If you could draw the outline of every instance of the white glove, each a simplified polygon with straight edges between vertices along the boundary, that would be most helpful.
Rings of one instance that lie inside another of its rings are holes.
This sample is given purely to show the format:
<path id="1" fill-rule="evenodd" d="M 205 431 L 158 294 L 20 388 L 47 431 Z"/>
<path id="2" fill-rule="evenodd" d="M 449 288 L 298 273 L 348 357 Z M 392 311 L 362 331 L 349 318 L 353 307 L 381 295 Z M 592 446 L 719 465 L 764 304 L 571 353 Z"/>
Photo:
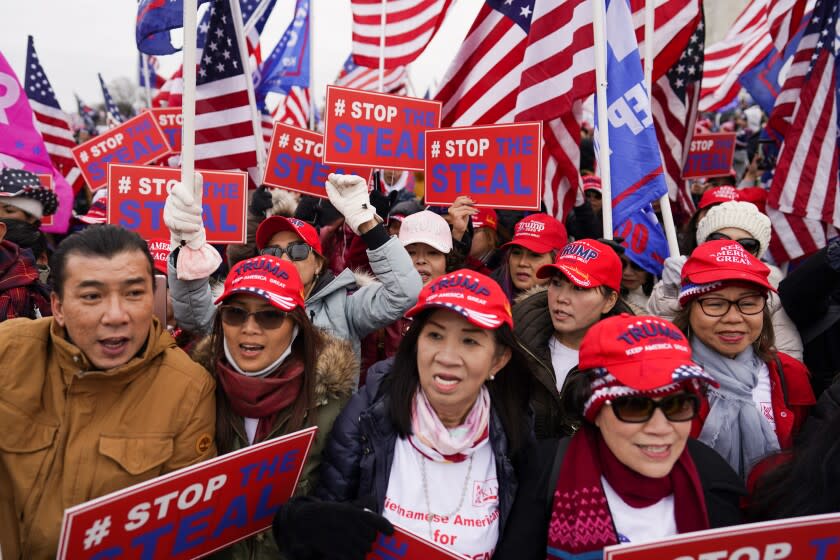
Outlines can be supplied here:
<path id="1" fill-rule="evenodd" d="M 175 184 L 166 199 L 163 216 L 164 222 L 171 232 L 171 243 L 176 246 L 182 243 L 193 249 L 199 249 L 207 242 L 202 217 L 203 178 L 200 173 L 195 173 L 193 186 L 188 187 L 181 182 Z"/>
<path id="2" fill-rule="evenodd" d="M 330 174 L 325 185 L 329 200 L 344 217 L 348 226 L 358 235 L 360 225 L 376 218 L 375 209 L 370 202 L 367 182 L 361 177 L 354 175 Z"/>
<path id="3" fill-rule="evenodd" d="M 666 295 L 677 298 L 681 287 L 681 271 L 688 257 L 684 255 L 677 255 L 665 259 L 662 275 L 662 281 Z"/>

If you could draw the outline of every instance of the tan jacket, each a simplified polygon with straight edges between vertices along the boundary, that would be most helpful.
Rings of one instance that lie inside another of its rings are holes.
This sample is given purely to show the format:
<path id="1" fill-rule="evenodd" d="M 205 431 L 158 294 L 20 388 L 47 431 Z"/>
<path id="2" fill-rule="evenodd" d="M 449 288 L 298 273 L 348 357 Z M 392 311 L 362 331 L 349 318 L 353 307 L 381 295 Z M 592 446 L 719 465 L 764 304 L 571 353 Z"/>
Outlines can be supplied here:
<path id="1" fill-rule="evenodd" d="M 178 348 L 169 334 L 154 320 L 145 350 L 126 364 L 108 371 L 90 371 L 88 361 L 79 349 L 65 339 L 65 331 L 49 318 L 37 320 L 17 319 L 0 323 L 0 508 L 0 543 L 4 560 L 54 558 L 64 509 L 215 456 L 214 432 L 215 418 L 214 382 L 209 374 Z"/>

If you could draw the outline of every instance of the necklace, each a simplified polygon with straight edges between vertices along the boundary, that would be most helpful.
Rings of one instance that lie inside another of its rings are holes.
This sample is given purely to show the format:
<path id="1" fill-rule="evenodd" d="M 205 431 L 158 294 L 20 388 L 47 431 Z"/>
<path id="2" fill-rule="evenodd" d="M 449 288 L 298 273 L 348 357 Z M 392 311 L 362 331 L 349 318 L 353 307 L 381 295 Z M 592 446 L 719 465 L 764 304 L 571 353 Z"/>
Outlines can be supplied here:
<path id="1" fill-rule="evenodd" d="M 433 539 L 432 520 L 432 514 L 428 489 L 426 469 L 426 464 L 427 458 L 421 455 L 421 478 L 427 509 L 427 519 L 429 530 L 429 538 Z M 461 492 L 461 495 L 457 507 L 450 513 L 443 516 L 448 518 L 453 516 L 459 512 L 463 506 L 470 478 L 474 454 L 470 454 L 468 461 L 468 467 Z"/>

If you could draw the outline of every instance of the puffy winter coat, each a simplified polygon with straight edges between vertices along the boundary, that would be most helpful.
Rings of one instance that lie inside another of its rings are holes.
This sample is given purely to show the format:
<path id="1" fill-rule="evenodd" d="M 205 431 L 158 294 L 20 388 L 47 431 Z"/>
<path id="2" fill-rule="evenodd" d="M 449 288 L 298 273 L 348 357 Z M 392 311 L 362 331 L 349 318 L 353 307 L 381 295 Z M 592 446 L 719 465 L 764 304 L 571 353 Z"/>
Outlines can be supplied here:
<path id="1" fill-rule="evenodd" d="M 320 498 L 332 501 L 353 501 L 361 497 L 371 498 L 375 501 L 378 513 L 382 514 L 394 455 L 397 433 L 388 413 L 390 398 L 381 382 L 391 372 L 393 358 L 376 364 L 368 373 L 366 384 L 350 401 L 337 419 L 323 454 L 320 481 L 315 493 Z M 493 412 L 491 416 L 489 438 L 495 459 L 499 486 L 500 535 L 503 531 L 517 490 L 517 480 L 509 453 L 507 438 L 498 415 Z"/>

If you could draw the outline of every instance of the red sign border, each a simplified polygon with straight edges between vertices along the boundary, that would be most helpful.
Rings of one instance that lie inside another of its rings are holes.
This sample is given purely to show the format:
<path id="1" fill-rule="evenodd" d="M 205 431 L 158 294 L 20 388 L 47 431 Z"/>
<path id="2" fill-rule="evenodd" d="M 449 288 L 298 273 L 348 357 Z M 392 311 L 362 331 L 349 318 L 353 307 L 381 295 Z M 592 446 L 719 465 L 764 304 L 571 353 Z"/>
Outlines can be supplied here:
<path id="1" fill-rule="evenodd" d="M 730 537 L 745 534 L 763 534 L 780 528 L 797 529 L 808 527 L 819 526 L 840 522 L 840 513 L 825 514 L 739 525 L 718 528 L 677 535 L 651 542 L 635 544 L 629 543 L 608 546 L 604 550 L 604 560 L 622 560 L 623 553 L 636 553 L 651 550 L 661 550 L 663 546 L 688 544 L 696 542 L 711 542 L 713 537 L 720 536 Z"/>
<path id="2" fill-rule="evenodd" d="M 59 542 L 59 548 L 56 554 L 56 560 L 66 560 L 67 539 L 72 529 L 72 522 L 75 515 L 92 507 L 108 503 L 123 496 L 132 495 L 152 485 L 189 475 L 193 471 L 200 467 L 205 467 L 211 464 L 228 462 L 255 453 L 265 447 L 305 435 L 309 435 L 303 462 L 293 487 L 296 488 L 301 476 L 318 428 L 316 425 L 299 431 L 243 448 L 237 452 L 219 456 L 134 485 L 68 508 L 64 510 Z M 201 554 L 206 555 L 215 552 L 263 531 L 268 527 L 264 527 L 223 546 Z"/>
<path id="3" fill-rule="evenodd" d="M 244 171 L 232 171 L 200 170 L 194 170 L 199 173 L 206 172 L 232 175 L 243 176 L 245 180 L 245 201 L 243 204 L 243 214 L 244 224 L 241 241 L 215 241 L 208 232 L 207 239 L 207 243 L 220 245 L 241 244 L 245 244 L 247 240 L 248 206 L 247 197 L 248 173 Z M 111 179 L 112 167 L 117 166 L 124 168 L 141 168 L 172 169 L 180 172 L 180 169 L 175 168 L 161 167 L 146 165 L 124 164 L 109 164 L 107 166 L 107 176 L 106 183 L 102 188 L 110 189 L 111 183 Z M 108 191 L 108 202 L 106 216 L 106 223 L 111 224 L 111 213 L 113 207 L 111 193 Z"/>
<path id="4" fill-rule="evenodd" d="M 327 134 L 329 129 L 326 125 L 326 121 L 329 116 L 328 111 L 331 106 L 330 101 L 330 91 L 343 91 L 360 92 L 369 95 L 380 97 L 384 96 L 390 98 L 395 95 L 385 93 L 354 89 L 341 86 L 327 85 L 326 91 L 324 138 L 324 155 L 321 163 L 333 165 L 344 165 L 374 169 L 398 169 L 391 167 L 385 167 L 381 165 L 372 165 L 356 163 L 345 161 L 330 161 L 326 159 L 326 146 L 328 142 Z M 395 96 L 431 104 L 435 104 L 439 107 L 438 116 L 438 127 L 442 116 L 442 102 L 438 101 L 406 96 Z M 418 168 L 409 167 L 399 168 L 399 170 L 418 171 L 424 171 L 425 167 L 425 133 L 424 135 L 424 167 Z"/>
<path id="5" fill-rule="evenodd" d="M 180 150 L 176 151 L 169 143 L 168 137 L 163 130 L 164 127 L 157 122 L 158 115 L 165 111 L 169 112 L 177 109 L 177 113 L 183 114 L 182 107 L 152 107 L 145 110 L 144 112 L 150 112 L 155 119 L 155 121 L 163 134 L 164 138 L 169 149 L 169 153 L 158 157 L 153 162 L 162 160 L 162 158 L 181 154 Z"/>
<path id="6" fill-rule="evenodd" d="M 718 132 L 712 133 L 694 134 L 689 142 L 689 150 L 686 154 L 686 162 L 683 164 L 680 175 L 682 180 L 689 180 L 701 178 L 707 178 L 728 176 L 730 171 L 718 173 L 697 175 L 685 175 L 685 164 L 688 160 L 688 156 L 691 152 L 690 148 L 692 140 L 693 142 L 697 136 L 704 137 L 730 137 L 733 139 L 731 152 L 729 158 L 730 162 L 730 170 L 734 162 L 734 154 L 737 134 L 733 132 Z"/>
<path id="7" fill-rule="evenodd" d="M 281 186 L 276 186 L 267 182 L 270 165 L 271 165 L 268 156 L 271 152 L 271 147 L 276 134 L 278 126 L 282 126 L 301 131 L 314 134 L 320 134 L 322 137 L 322 145 L 325 151 L 326 142 L 323 133 L 302 128 L 275 120 L 270 143 L 267 147 L 267 160 L 264 169 L 262 180 L 262 184 L 268 186 L 269 189 L 280 189 L 296 193 L 301 195 L 310 196 L 323 199 L 328 201 L 328 195 L 319 195 L 304 191 L 295 187 Z M 363 177 L 368 184 L 370 183 L 372 174 L 375 168 L 367 166 L 361 166 L 355 165 L 352 167 L 360 167 L 368 170 L 367 177 Z M 321 163 L 325 165 L 337 165 L 326 162 L 322 158 Z M 342 164 L 340 165 L 348 166 L 348 164 Z"/>
<path id="8" fill-rule="evenodd" d="M 539 128 L 538 138 L 540 142 L 538 150 L 538 198 L 536 207 L 531 206 L 527 207 L 496 204 L 477 203 L 476 205 L 485 208 L 491 208 L 532 211 L 535 210 L 540 211 L 543 199 L 544 189 L 542 149 L 544 141 L 543 136 L 543 124 L 540 120 L 523 122 L 499 124 L 452 127 L 433 129 L 426 130 L 426 133 L 456 130 L 466 130 L 500 128 L 508 128 L 517 127 L 525 125 L 530 126 L 537 124 Z M 427 205 L 447 207 L 452 206 L 453 202 L 439 203 L 429 200 L 429 189 L 424 189 L 424 200 Z M 430 159 L 425 157 L 425 150 L 428 144 L 424 135 L 424 167 L 423 172 L 427 179 L 429 175 L 427 166 Z"/>
<path id="9" fill-rule="evenodd" d="M 102 188 L 107 188 L 109 178 L 106 173 L 106 183 L 98 187 L 91 187 L 89 178 L 86 174 L 83 164 L 77 156 L 77 152 L 81 152 L 81 147 L 106 134 L 108 134 L 125 126 L 135 119 L 147 113 L 151 121 L 162 137 L 168 149 L 167 153 L 162 154 L 150 160 L 147 164 L 159 161 L 163 158 L 171 154 L 171 150 L 166 135 L 158 124 L 154 114 L 149 109 L 145 109 L 127 121 L 123 122 L 118 126 L 112 128 L 103 133 L 93 137 L 86 142 L 78 145 L 71 148 L 71 154 L 90 191 L 93 192 Z M 144 164 L 124 164 L 127 165 L 146 165 Z M 112 165 L 108 162 L 107 166 Z"/>
<path id="10" fill-rule="evenodd" d="M 54 176 L 50 173 L 35 173 L 42 185 L 49 190 L 53 191 L 55 194 L 55 181 Z M 54 214 L 49 216 L 43 216 L 41 220 L 41 225 L 39 226 L 39 230 L 43 227 L 49 227 L 54 225 L 55 216 Z M 47 185 L 44 184 L 44 178 L 48 178 Z"/>

